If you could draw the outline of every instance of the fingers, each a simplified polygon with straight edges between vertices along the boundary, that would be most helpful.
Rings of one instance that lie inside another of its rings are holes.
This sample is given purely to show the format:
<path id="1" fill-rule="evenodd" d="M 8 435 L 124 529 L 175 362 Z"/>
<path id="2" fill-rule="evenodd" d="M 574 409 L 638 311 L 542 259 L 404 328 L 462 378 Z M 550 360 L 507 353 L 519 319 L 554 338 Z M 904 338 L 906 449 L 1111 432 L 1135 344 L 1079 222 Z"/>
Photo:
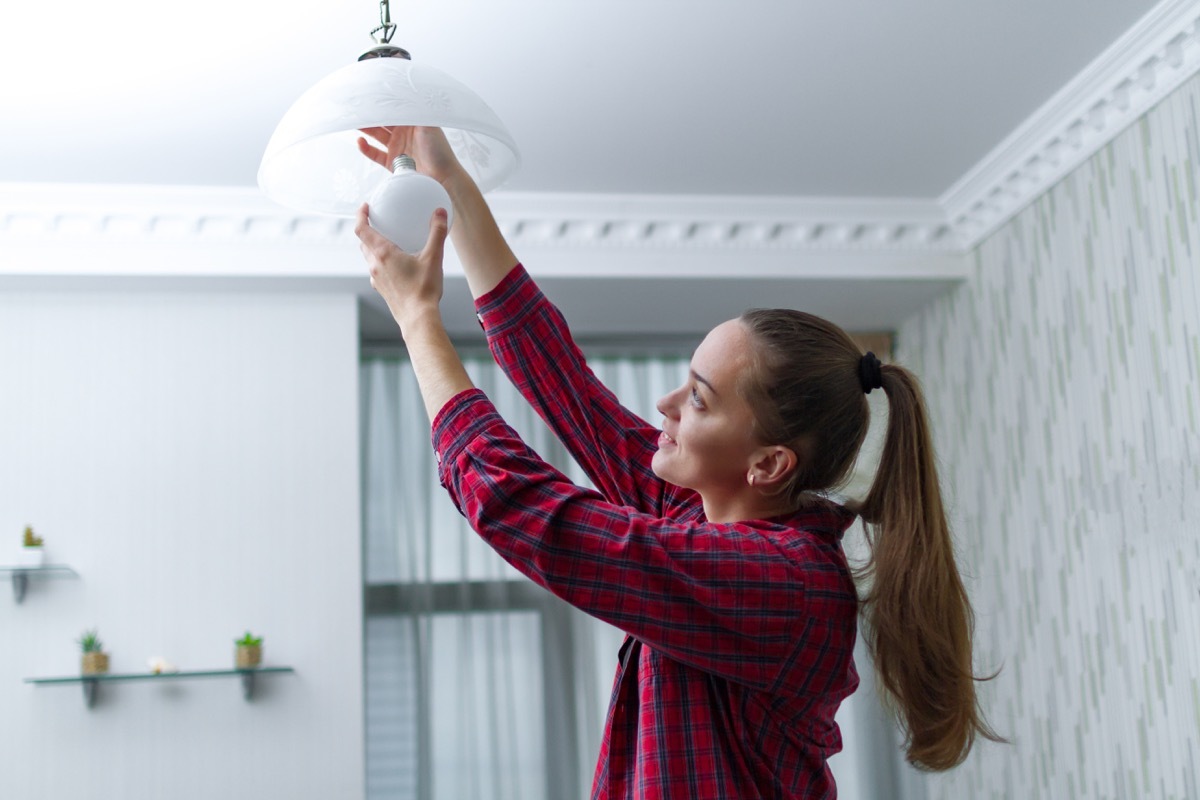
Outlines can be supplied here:
<path id="1" fill-rule="evenodd" d="M 386 147 L 388 144 L 392 135 L 392 128 L 381 126 L 372 127 L 359 129 L 359 131 L 371 137 Z"/>
<path id="2" fill-rule="evenodd" d="M 363 138 L 359 136 L 357 143 L 360 153 L 381 166 L 388 167 L 388 161 L 386 152 L 375 147 L 370 144 Z"/>
<path id="3" fill-rule="evenodd" d="M 356 214 L 356 224 L 353 232 L 365 245 L 367 232 L 371 230 L 369 222 L 368 211 L 368 204 L 363 203 L 359 208 Z"/>
<path id="4" fill-rule="evenodd" d="M 359 209 L 356 215 L 356 224 L 353 231 L 367 249 L 374 251 L 385 245 L 394 247 L 389 240 L 377 231 L 370 225 L 368 212 L 369 212 L 368 204 L 364 203 Z"/>
<path id="5" fill-rule="evenodd" d="M 416 130 L 410 126 L 377 126 L 373 127 L 360 128 L 359 131 L 372 138 L 382 149 L 386 151 L 403 144 L 407 139 L 411 138 L 412 131 Z"/>
<path id="6" fill-rule="evenodd" d="M 430 224 L 430 233 L 421 255 L 433 258 L 437 264 L 441 265 L 444 254 L 444 245 L 448 231 L 448 215 L 446 209 L 438 208 L 431 217 Z"/>

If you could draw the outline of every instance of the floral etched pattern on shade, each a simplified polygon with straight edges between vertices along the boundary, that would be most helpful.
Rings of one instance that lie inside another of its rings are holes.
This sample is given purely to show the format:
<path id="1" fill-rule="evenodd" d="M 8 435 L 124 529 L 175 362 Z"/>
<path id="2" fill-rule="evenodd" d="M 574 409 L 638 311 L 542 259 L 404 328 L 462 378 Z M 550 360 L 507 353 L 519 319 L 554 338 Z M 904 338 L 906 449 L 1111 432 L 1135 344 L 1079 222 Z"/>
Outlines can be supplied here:
<path id="1" fill-rule="evenodd" d="M 352 216 L 389 173 L 360 155 L 354 141 L 364 128 L 401 125 L 422 125 L 442 127 L 464 166 L 484 191 L 497 187 L 519 166 L 519 155 L 514 141 L 496 114 L 472 91 L 438 69 L 397 58 L 382 58 L 356 62 L 332 73 L 299 97 L 280 122 L 267 147 L 258 174 L 259 185 L 269 197 L 282 204 L 302 210 Z"/>

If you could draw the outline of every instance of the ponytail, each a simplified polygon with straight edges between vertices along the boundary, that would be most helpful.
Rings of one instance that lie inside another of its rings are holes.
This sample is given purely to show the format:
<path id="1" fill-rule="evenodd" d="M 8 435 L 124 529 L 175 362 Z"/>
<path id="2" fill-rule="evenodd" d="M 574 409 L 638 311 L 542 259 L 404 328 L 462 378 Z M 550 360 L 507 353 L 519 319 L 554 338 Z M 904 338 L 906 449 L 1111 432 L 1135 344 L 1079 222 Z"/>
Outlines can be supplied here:
<path id="1" fill-rule="evenodd" d="M 916 377 L 901 367 L 886 364 L 881 371 L 881 385 L 889 400 L 887 432 L 876 477 L 867 497 L 855 508 L 862 516 L 872 559 L 862 574 L 873 578 L 863 601 L 864 636 L 888 700 L 905 730 L 907 757 L 912 764 L 928 770 L 947 770 L 964 761 L 977 734 L 995 742 L 1005 742 L 985 721 L 977 700 L 972 662 L 973 613 L 955 562 L 953 546 L 941 494 L 924 401 Z"/>
<path id="2" fill-rule="evenodd" d="M 928 770 L 946 770 L 964 761 L 977 735 L 1004 742 L 986 723 L 977 701 L 972 663 L 973 613 L 957 568 L 940 489 L 924 402 L 915 376 L 899 366 L 881 365 L 872 353 L 864 356 L 858 346 L 838 325 L 799 311 L 755 309 L 739 317 L 756 343 L 753 366 L 740 389 L 752 407 L 761 441 L 790 445 L 799 460 L 782 491 L 799 508 L 814 493 L 838 487 L 849 475 L 867 431 L 870 414 L 865 392 L 881 387 L 888 397 L 890 411 L 885 441 L 875 481 L 864 501 L 847 505 L 862 516 L 872 558 L 856 577 L 869 585 L 861 602 L 864 634 L 888 701 L 905 731 L 908 761 Z"/>

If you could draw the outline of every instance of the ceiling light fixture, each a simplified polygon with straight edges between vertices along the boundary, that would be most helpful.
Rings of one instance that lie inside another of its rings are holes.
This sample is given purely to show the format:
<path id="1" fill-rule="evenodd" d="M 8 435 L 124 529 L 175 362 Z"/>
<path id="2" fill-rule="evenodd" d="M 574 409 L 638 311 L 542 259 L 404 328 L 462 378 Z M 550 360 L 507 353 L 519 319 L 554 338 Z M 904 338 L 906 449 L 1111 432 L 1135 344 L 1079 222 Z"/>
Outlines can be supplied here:
<path id="1" fill-rule="evenodd" d="M 258 173 L 258 185 L 273 201 L 299 210 L 352 216 L 390 174 L 361 155 L 355 143 L 363 128 L 416 125 L 442 127 L 456 155 L 484 192 L 499 185 L 519 166 L 520 156 L 512 136 L 491 108 L 471 90 L 440 70 L 412 61 L 408 52 L 390 43 L 396 28 L 390 17 L 389 0 L 380 0 L 380 25 L 370 32 L 376 45 L 361 55 L 357 61 L 332 73 L 301 95 L 283 116 L 267 146 Z"/>

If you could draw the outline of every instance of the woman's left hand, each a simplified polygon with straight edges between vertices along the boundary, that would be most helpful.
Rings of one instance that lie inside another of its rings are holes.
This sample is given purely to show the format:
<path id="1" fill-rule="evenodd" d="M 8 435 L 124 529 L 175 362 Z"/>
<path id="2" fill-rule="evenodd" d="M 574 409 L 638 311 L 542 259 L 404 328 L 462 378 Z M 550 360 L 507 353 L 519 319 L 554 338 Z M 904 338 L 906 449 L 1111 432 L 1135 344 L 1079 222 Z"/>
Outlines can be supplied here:
<path id="1" fill-rule="evenodd" d="M 355 232 L 361 242 L 360 247 L 369 268 L 371 285 L 384 299 L 403 333 L 407 323 L 432 310 L 436 313 L 443 293 L 443 276 L 442 265 L 448 225 L 446 211 L 438 208 L 431 219 L 429 237 L 423 249 L 417 254 L 406 253 L 371 227 L 368 218 L 368 208 L 365 203 L 359 210 Z"/>

